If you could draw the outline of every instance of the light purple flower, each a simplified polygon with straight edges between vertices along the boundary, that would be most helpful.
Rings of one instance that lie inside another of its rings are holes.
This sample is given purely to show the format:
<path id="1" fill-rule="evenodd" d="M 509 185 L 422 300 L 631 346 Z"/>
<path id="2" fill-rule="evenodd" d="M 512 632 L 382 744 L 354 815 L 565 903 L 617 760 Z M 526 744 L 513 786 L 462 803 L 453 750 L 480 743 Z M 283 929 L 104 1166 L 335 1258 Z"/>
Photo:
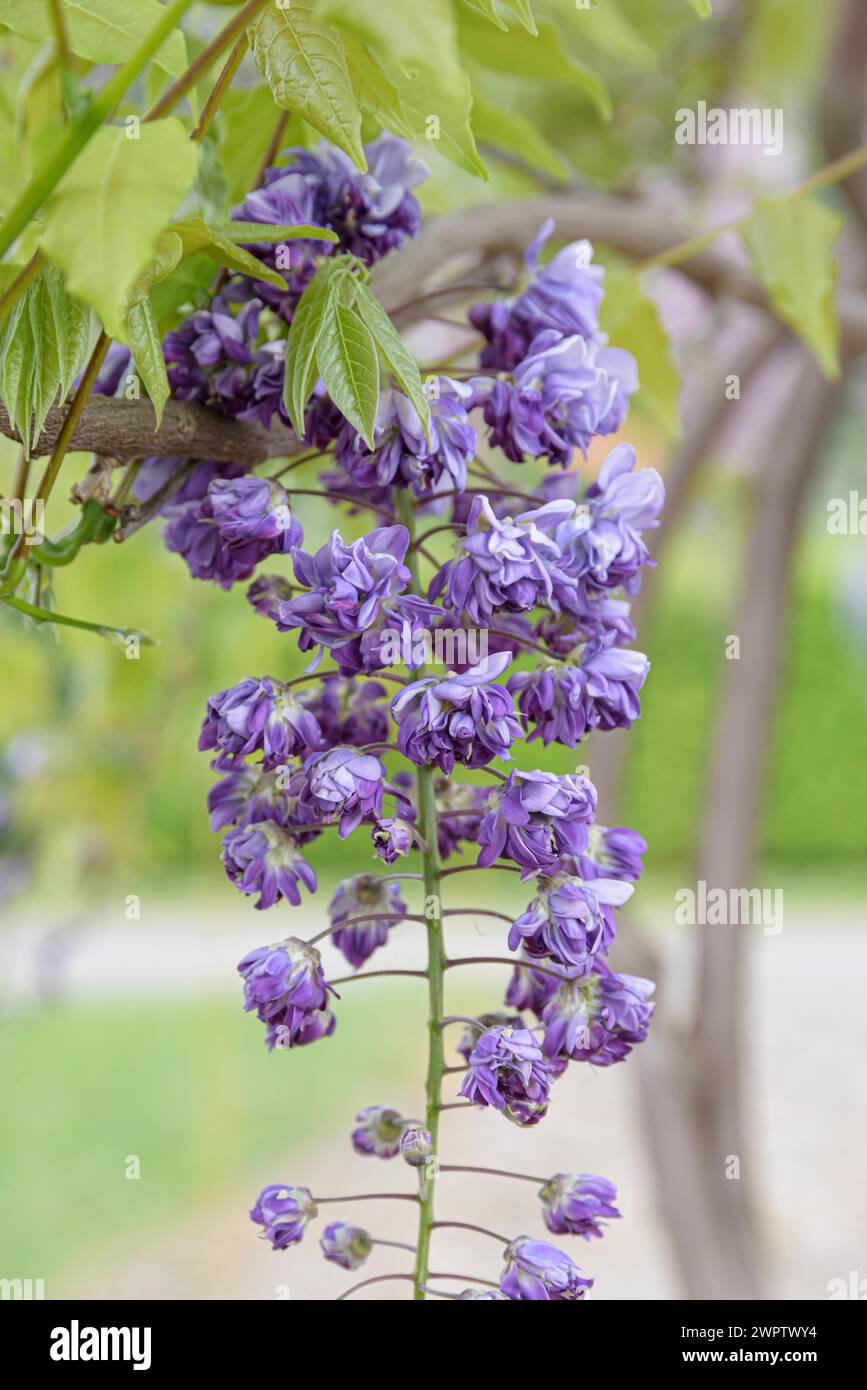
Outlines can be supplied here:
<path id="1" fill-rule="evenodd" d="M 400 817 L 389 817 L 377 821 L 372 830 L 371 837 L 376 853 L 380 860 L 388 866 L 392 865 L 399 858 L 408 854 L 413 845 L 415 834 L 413 825 L 407 820 Z"/>
<path id="2" fill-rule="evenodd" d="M 601 1177 L 560 1173 L 553 1176 L 538 1193 L 543 1205 L 545 1223 L 549 1231 L 557 1235 L 574 1234 L 587 1240 L 602 1236 L 606 1218 L 613 1219 L 620 1218 L 621 1214 L 615 1205 L 617 1190 L 614 1184 Z"/>
<path id="3" fill-rule="evenodd" d="M 377 414 L 374 438 L 375 449 L 372 453 L 350 425 L 345 426 L 337 442 L 337 458 L 358 487 L 366 489 L 391 485 L 415 488 L 419 496 L 440 491 L 463 490 L 467 481 L 467 468 L 477 454 L 479 436 L 467 417 L 475 399 L 473 389 L 466 383 L 439 376 L 427 386 L 431 415 L 429 440 L 415 408 L 407 396 L 396 389 L 381 393 Z"/>
<path id="4" fill-rule="evenodd" d="M 632 446 L 622 444 L 613 449 L 604 461 L 597 481 L 588 487 L 581 502 L 576 504 L 572 514 L 561 521 L 553 534 L 569 573 L 592 589 L 608 590 L 622 588 L 632 596 L 639 590 L 642 566 L 654 565 L 642 536 L 645 531 L 656 527 L 665 499 L 664 483 L 656 470 L 651 468 L 635 469 L 636 455 Z"/>
<path id="5" fill-rule="evenodd" d="M 528 1029 L 496 1026 L 482 1033 L 469 1057 L 469 1070 L 458 1093 L 480 1107 L 490 1106 L 505 1114 L 509 1119 L 521 1126 L 536 1124 L 546 1114 L 550 1083 L 550 1068 L 534 1035 Z"/>
<path id="6" fill-rule="evenodd" d="M 541 736 L 546 746 L 555 741 L 567 747 L 576 747 L 588 731 L 597 728 L 607 730 L 630 727 L 640 714 L 639 692 L 649 669 L 648 659 L 641 653 L 613 646 L 616 634 L 595 638 L 573 651 L 570 661 L 543 660 L 535 671 L 520 671 L 510 677 L 508 688 L 518 699 L 518 706 L 526 727 L 535 724 L 527 741 Z"/>
<path id="7" fill-rule="evenodd" d="M 265 766 L 270 769 L 285 763 L 289 758 L 322 746 L 322 734 L 315 716 L 303 706 L 289 687 L 269 676 L 259 679 L 247 678 L 235 686 L 209 697 L 198 746 L 200 750 L 218 748 L 229 755 L 244 755 L 263 750 Z"/>
<path id="8" fill-rule="evenodd" d="M 242 959 L 237 968 L 244 982 L 245 1011 L 255 1011 L 258 1018 L 274 1033 L 269 1038 L 270 1046 L 292 1047 L 310 1041 L 309 1029 L 319 1027 L 317 1037 L 333 1033 L 334 1021 L 327 1009 L 328 991 L 318 950 L 299 939 L 290 937 L 281 942 L 257 948 Z"/>
<path id="9" fill-rule="evenodd" d="M 608 828 L 597 824 L 591 828 L 589 843 L 586 853 L 579 859 L 578 870 L 584 879 L 600 877 L 621 879 L 628 882 L 638 882 L 643 871 L 643 856 L 647 850 L 647 843 L 636 831 L 623 827 Z"/>
<path id="10" fill-rule="evenodd" d="M 400 895 L 399 885 L 374 874 L 360 873 L 343 880 L 337 885 L 328 908 L 330 924 L 341 929 L 332 932 L 332 940 L 355 970 L 387 941 L 389 929 L 396 924 L 392 919 L 398 914 L 406 914 L 407 908 Z M 341 923 L 358 918 L 365 919 L 341 928 Z"/>
<path id="11" fill-rule="evenodd" d="M 298 852 L 292 835 L 269 819 L 231 829 L 222 841 L 222 858 L 227 875 L 245 895 L 259 894 L 257 909 L 268 909 L 283 897 L 295 906 L 300 906 L 301 897 L 298 885 L 302 882 L 310 893 L 315 893 L 317 884 L 315 872 Z"/>
<path id="12" fill-rule="evenodd" d="M 592 264 L 593 249 L 588 241 L 576 241 L 562 248 L 543 269 L 538 269 L 539 253 L 554 229 L 554 219 L 547 219 L 525 253 L 525 265 L 531 276 L 529 285 L 516 299 L 476 305 L 469 312 L 469 320 L 489 341 L 480 358 L 481 365 L 491 370 L 510 370 L 525 356 L 531 340 L 543 329 L 551 329 L 566 337 L 577 335 L 593 341 L 603 341 L 599 331 L 599 309 L 603 296 L 604 269 Z"/>
<path id="13" fill-rule="evenodd" d="M 514 367 L 512 384 L 500 379 L 474 379 L 477 403 L 483 406 L 484 418 L 490 430 L 490 442 L 514 462 L 521 463 L 527 456 L 544 457 L 567 469 L 577 448 L 585 455 L 594 437 L 615 433 L 626 419 L 630 397 L 638 388 L 636 363 L 627 351 L 603 348 L 581 336 L 563 337 L 554 330 L 544 330 L 531 342 L 526 356 Z"/>
<path id="14" fill-rule="evenodd" d="M 303 764 L 308 783 L 301 796 L 301 805 L 325 821 L 340 817 L 339 836 L 344 839 L 367 817 L 380 818 L 386 770 L 376 755 L 362 753 L 351 747 L 339 746 L 313 755 Z"/>
<path id="15" fill-rule="evenodd" d="M 392 700 L 391 710 L 398 727 L 398 744 L 402 752 L 418 766 L 437 765 L 447 777 L 453 772 L 455 760 L 471 768 L 483 767 L 495 757 L 509 761 L 511 742 L 522 735 L 515 715 L 512 697 L 506 689 L 491 682 L 505 671 L 512 659 L 511 651 L 494 655 L 461 675 L 450 674 L 445 680 L 428 677 L 405 686 Z"/>
<path id="16" fill-rule="evenodd" d="M 473 623 L 485 627 L 499 612 L 514 613 L 528 612 L 539 605 L 558 606 L 555 591 L 557 583 L 574 585 L 560 568 L 561 551 L 551 534 L 574 508 L 566 499 L 549 503 L 511 518 L 498 519 L 485 496 L 478 496 L 473 503 L 465 534 L 457 544 L 457 558 L 446 563 L 433 582 L 429 596 L 433 601 L 443 593 L 445 606 L 465 613 Z"/>
<path id="17" fill-rule="evenodd" d="M 646 1038 L 653 1009 L 650 997 L 655 989 L 653 983 L 642 978 L 608 972 L 589 974 L 563 985 L 545 1008 L 543 1019 L 546 1029 L 542 1046 L 547 1058 L 565 1057 L 599 1066 L 607 1066 L 624 1060 L 634 1046 Z"/>
<path id="18" fill-rule="evenodd" d="M 522 1236 L 511 1242 L 504 1252 L 505 1266 L 500 1282 L 500 1289 L 509 1299 L 523 1301 L 575 1301 L 583 1299 L 595 1281 L 582 1277 L 578 1268 L 567 1254 L 549 1243 Z"/>
<path id="19" fill-rule="evenodd" d="M 480 867 L 488 867 L 502 856 L 510 859 L 525 871 L 525 875 L 552 869 L 562 854 L 581 854 L 587 847 L 589 836 L 588 829 L 595 817 L 596 789 L 587 778 L 574 774 L 557 775 L 552 773 L 513 771 L 503 785 L 490 794 L 486 811 L 479 832 L 479 842 L 482 847 L 478 860 Z"/>
<path id="20" fill-rule="evenodd" d="M 509 932 L 508 942 L 510 950 L 516 950 L 520 945 L 530 959 L 548 959 L 567 968 L 585 966 L 592 955 L 607 954 L 616 932 L 611 907 L 619 907 L 631 897 L 634 885 L 615 879 L 597 878 L 588 883 L 568 873 L 559 873 L 551 877 L 540 877 L 537 883 L 537 895 L 522 915 L 517 918 Z"/>
<path id="21" fill-rule="evenodd" d="M 403 562 L 410 537 L 404 527 L 395 525 L 376 529 L 363 538 L 345 545 L 338 531 L 333 532 L 327 544 L 313 556 L 299 550 L 292 552 L 296 579 L 309 590 L 285 602 L 278 602 L 276 621 L 279 631 L 299 629 L 301 650 L 310 650 L 317 646 L 333 649 L 356 638 L 375 623 L 386 603 L 404 590 L 410 582 L 410 572 Z"/>
<path id="22" fill-rule="evenodd" d="M 272 1185 L 263 1189 L 250 1212 L 251 1220 L 263 1227 L 262 1237 L 269 1240 L 274 1250 L 281 1250 L 300 1242 L 309 1223 L 318 1213 L 311 1193 L 308 1188 L 283 1185 Z"/>
<path id="23" fill-rule="evenodd" d="M 373 1247 L 373 1242 L 367 1230 L 337 1220 L 326 1227 L 320 1239 L 320 1245 L 326 1259 L 348 1270 L 356 1270 L 364 1264 Z"/>

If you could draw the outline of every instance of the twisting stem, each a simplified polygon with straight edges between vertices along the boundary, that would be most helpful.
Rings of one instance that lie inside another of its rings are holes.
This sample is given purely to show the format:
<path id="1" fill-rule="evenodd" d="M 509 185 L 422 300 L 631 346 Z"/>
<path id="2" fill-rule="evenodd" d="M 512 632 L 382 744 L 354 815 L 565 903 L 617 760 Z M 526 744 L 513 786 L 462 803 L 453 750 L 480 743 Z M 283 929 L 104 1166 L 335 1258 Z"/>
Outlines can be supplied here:
<path id="1" fill-rule="evenodd" d="M 549 1179 L 507 1170 L 485 1167 L 461 1165 L 440 1165 L 439 1172 L 458 1172 L 500 1176 L 520 1180 L 528 1181 L 541 1186 L 545 1185 Z"/>
<path id="2" fill-rule="evenodd" d="M 220 56 L 233 42 L 239 33 L 244 33 L 248 25 L 264 7 L 268 0 L 249 0 L 202 51 L 186 71 L 165 92 L 149 114 L 148 119 L 157 120 L 170 113 L 179 102 L 209 69 Z"/>
<path id="3" fill-rule="evenodd" d="M 444 952 L 437 817 L 433 768 L 420 768 L 417 775 L 417 787 L 420 833 L 426 847 L 422 854 L 428 947 L 429 1010 L 428 1025 L 428 1062 L 426 1082 L 426 1127 L 430 1134 L 434 1154 L 438 1153 L 438 1136 L 442 1081 L 445 1064 L 443 1038 L 440 1023 L 444 1010 Z M 414 1276 L 414 1300 L 424 1301 L 429 1268 L 430 1239 L 434 1215 L 434 1183 L 426 1183 L 421 1187 L 419 1228 Z M 413 501 L 406 490 L 396 489 L 395 496 L 397 517 L 409 531 L 411 544 L 414 536 Z M 411 570 L 414 592 L 424 597 L 416 553 L 411 548 L 406 559 Z M 417 675 L 424 678 L 424 668 Z"/>
<path id="4" fill-rule="evenodd" d="M 432 1279 L 453 1279 L 463 1281 L 467 1281 L 471 1284 L 483 1285 L 492 1288 L 499 1288 L 499 1285 L 489 1280 L 474 1275 L 470 1276 L 462 1274 L 441 1272 L 431 1272 L 429 1277 Z"/>
<path id="5" fill-rule="evenodd" d="M 356 1291 L 370 1285 L 395 1280 L 413 1280 L 413 1276 L 407 1273 L 395 1273 L 397 1274 L 381 1275 L 366 1279 L 352 1286 L 338 1297 L 335 1301 L 343 1301 Z"/>
<path id="6" fill-rule="evenodd" d="M 393 922 L 413 921 L 418 922 L 424 922 L 424 918 L 416 914 L 394 913 L 373 913 L 353 917 L 334 923 L 308 940 L 307 945 L 314 945 L 330 935 L 344 928 L 378 921 Z"/>
<path id="7" fill-rule="evenodd" d="M 459 1221 L 435 1221 L 432 1225 L 433 1230 L 447 1228 L 468 1230 L 485 1235 L 505 1245 L 509 1245 L 509 1238 L 503 1236 L 484 1227 L 471 1223 Z"/>
<path id="8" fill-rule="evenodd" d="M 520 873 L 520 868 L 514 865 L 496 863 L 484 868 L 477 864 L 456 866 L 442 871 L 442 877 L 444 878 L 451 875 L 468 872 L 486 872 L 492 869 L 497 869 L 514 873 Z"/>
<path id="9" fill-rule="evenodd" d="M 348 1196 L 328 1197 L 314 1197 L 313 1202 L 318 1205 L 329 1203 L 342 1203 L 363 1200 L 402 1200 L 417 1202 L 418 1198 L 416 1194 L 386 1193 L 368 1193 L 366 1194 L 353 1194 Z"/>
<path id="10" fill-rule="evenodd" d="M 448 959 L 445 963 L 445 968 L 449 969 L 458 966 L 482 964 L 500 964 L 529 969 L 536 972 L 548 975 L 558 980 L 563 984 L 575 978 L 562 970 L 556 970 L 526 958 L 486 957 L 473 957 Z"/>
<path id="11" fill-rule="evenodd" d="M 387 970 L 367 971 L 361 973 L 340 977 L 328 981 L 328 985 L 335 986 L 371 978 L 398 977 L 427 978 L 427 971 L 421 971 L 394 969 Z"/>

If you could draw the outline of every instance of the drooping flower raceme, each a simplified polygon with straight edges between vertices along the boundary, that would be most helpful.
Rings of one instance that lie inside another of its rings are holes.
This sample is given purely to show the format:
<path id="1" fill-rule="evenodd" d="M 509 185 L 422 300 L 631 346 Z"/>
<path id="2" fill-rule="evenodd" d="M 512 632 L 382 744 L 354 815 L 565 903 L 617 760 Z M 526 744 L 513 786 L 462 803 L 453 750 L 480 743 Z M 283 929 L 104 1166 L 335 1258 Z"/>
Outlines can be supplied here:
<path id="1" fill-rule="evenodd" d="M 323 962 L 342 956 L 356 973 L 399 934 L 408 958 L 426 943 L 428 1080 L 424 1100 L 407 1111 L 371 1104 L 358 1112 L 348 1148 L 356 1155 L 401 1159 L 420 1226 L 412 1281 L 417 1298 L 429 1287 L 429 1235 L 446 1185 L 428 1181 L 441 1168 L 439 1112 L 456 1097 L 530 1129 L 545 1117 L 555 1081 L 577 1061 L 604 1067 L 620 1061 L 647 1036 L 653 1007 L 651 982 L 613 971 L 617 916 L 641 875 L 645 842 L 634 830 L 597 824 L 597 790 L 571 757 L 535 771 L 520 765 L 523 739 L 574 751 L 591 733 L 631 727 L 649 666 L 636 642 L 629 604 L 653 562 L 649 542 L 665 497 L 661 478 L 618 443 L 597 472 L 584 461 L 594 440 L 620 430 L 637 383 L 635 362 L 599 329 L 605 279 L 586 241 L 559 248 L 543 268 L 539 255 L 553 228 L 546 223 L 527 252 L 524 277 L 512 297 L 473 307 L 469 319 L 485 340 L 475 365 L 436 369 L 426 383 L 429 420 L 412 383 L 409 356 L 390 336 L 378 344 L 379 382 L 356 380 L 366 411 L 328 373 L 297 306 L 321 269 L 328 315 L 369 302 L 369 268 L 417 232 L 421 213 L 413 191 L 425 172 L 406 143 L 386 134 L 366 146 L 366 172 L 329 146 L 284 151 L 233 213 L 264 277 L 231 271 L 207 307 L 198 307 L 166 337 L 165 352 L 173 395 L 270 432 L 292 458 L 271 475 L 233 463 L 150 457 L 138 472 L 135 497 L 160 513 L 166 546 L 183 557 L 191 574 L 226 588 L 249 578 L 248 611 L 272 622 L 275 676 L 248 677 L 209 696 L 199 741 L 216 775 L 207 802 L 228 878 L 260 908 L 287 912 L 318 886 L 314 866 L 333 872 L 346 838 L 360 829 L 363 860 L 340 868 L 308 942 L 295 933 L 248 952 L 239 964 L 245 1008 L 262 1022 L 268 1051 L 297 1050 L 334 1033 L 336 989 L 354 985 L 341 962 L 330 986 Z M 480 901 L 494 903 L 494 888 L 532 880 L 532 899 L 520 916 L 479 908 L 498 923 L 505 998 L 453 1030 L 447 995 L 456 958 L 444 936 L 452 927 L 451 872 L 497 865 Z M 565 1252 L 540 1239 L 509 1239 L 500 1280 L 470 1274 L 459 1301 L 577 1301 L 593 1286 Z M 541 1221 L 554 1236 L 598 1238 L 619 1215 L 615 1186 L 605 1177 L 558 1172 L 540 1187 Z M 276 1250 L 298 1243 L 318 1211 L 309 1189 L 276 1185 L 263 1189 L 250 1215 Z M 339 1218 L 326 1226 L 319 1242 L 326 1260 L 356 1271 L 380 1242 L 373 1233 Z M 342 509 L 347 522 L 305 546 L 293 492 Z M 309 348 L 311 374 L 293 436 L 285 381 Z M 110 354 L 96 389 L 117 393 L 131 361 L 127 350 Z M 301 229 L 298 239 L 267 240 L 266 226 Z M 313 657 L 303 676 L 295 673 L 295 650 Z M 478 863 L 442 865 L 474 848 Z M 537 483 L 529 459 L 551 466 Z M 451 1052 L 466 1065 L 458 1088 Z M 362 1065 L 364 1038 L 351 1049 Z"/>

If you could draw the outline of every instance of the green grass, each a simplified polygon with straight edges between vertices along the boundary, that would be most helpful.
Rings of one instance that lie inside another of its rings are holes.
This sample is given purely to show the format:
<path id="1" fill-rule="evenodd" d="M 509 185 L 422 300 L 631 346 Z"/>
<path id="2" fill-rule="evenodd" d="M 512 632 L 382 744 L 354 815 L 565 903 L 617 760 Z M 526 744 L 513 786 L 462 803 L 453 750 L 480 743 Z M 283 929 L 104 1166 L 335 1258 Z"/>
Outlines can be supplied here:
<path id="1" fill-rule="evenodd" d="M 421 1076 L 424 1030 L 413 1023 L 413 981 L 388 994 L 389 1028 L 377 1027 L 382 1001 L 371 984 L 344 992 L 335 1036 L 303 1050 L 266 1054 L 262 1026 L 227 997 L 211 1001 L 60 1006 L 35 1015 L 6 1021 L 0 1030 L 4 1135 L 0 1165 L 0 1229 L 2 1233 L 2 1276 L 52 1278 L 105 1248 L 133 1249 L 137 1240 L 222 1194 L 250 1188 L 250 1201 L 268 1178 L 314 1183 L 314 1175 L 267 1171 L 267 1160 L 327 1133 L 346 1148 L 354 1114 L 364 1104 L 390 1102 L 389 1087 Z M 141 1180 L 125 1177 L 127 1158 L 134 1154 L 141 1161 Z M 396 1037 L 415 1038 L 412 1046 L 395 1047 Z"/>

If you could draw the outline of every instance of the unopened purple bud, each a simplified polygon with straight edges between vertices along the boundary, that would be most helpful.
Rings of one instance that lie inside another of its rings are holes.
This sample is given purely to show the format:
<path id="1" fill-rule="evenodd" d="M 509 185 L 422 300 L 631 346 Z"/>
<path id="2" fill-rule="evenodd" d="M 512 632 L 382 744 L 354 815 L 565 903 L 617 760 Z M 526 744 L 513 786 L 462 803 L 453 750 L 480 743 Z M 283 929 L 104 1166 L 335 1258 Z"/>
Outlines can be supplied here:
<path id="1" fill-rule="evenodd" d="M 433 1153 L 433 1142 L 429 1131 L 421 1125 L 409 1125 L 404 1131 L 400 1141 L 400 1153 L 406 1163 L 413 1167 L 422 1167 Z"/>
<path id="2" fill-rule="evenodd" d="M 584 1299 L 594 1280 L 582 1277 L 578 1268 L 567 1254 L 549 1243 L 521 1236 L 509 1244 L 504 1252 L 505 1266 L 500 1283 L 501 1291 L 510 1299 L 520 1301 L 575 1301 Z"/>
<path id="3" fill-rule="evenodd" d="M 373 1155 L 383 1158 L 392 1158 L 398 1154 L 400 1147 L 400 1140 L 407 1123 L 397 1110 L 386 1107 L 369 1106 L 356 1115 L 357 1126 L 352 1135 L 352 1143 L 356 1152 L 365 1155 Z"/>
<path id="4" fill-rule="evenodd" d="M 320 1239 L 320 1245 L 326 1259 L 348 1270 L 356 1270 L 364 1264 L 373 1247 L 373 1242 L 367 1230 L 339 1221 L 328 1224 Z"/>
<path id="5" fill-rule="evenodd" d="M 561 1174 L 554 1175 L 539 1192 L 544 1210 L 545 1224 L 551 1232 L 558 1235 L 571 1234 L 579 1235 L 585 1239 L 603 1236 L 604 1218 L 619 1218 L 621 1214 L 614 1204 L 617 1194 L 616 1187 L 606 1179 L 590 1175 Z"/>
<path id="6" fill-rule="evenodd" d="M 263 1189 L 250 1212 L 251 1219 L 264 1228 L 261 1236 L 269 1240 L 274 1250 L 280 1250 L 300 1242 L 310 1220 L 316 1217 L 317 1209 L 311 1193 L 307 1188 L 278 1185 L 273 1185 Z"/>

